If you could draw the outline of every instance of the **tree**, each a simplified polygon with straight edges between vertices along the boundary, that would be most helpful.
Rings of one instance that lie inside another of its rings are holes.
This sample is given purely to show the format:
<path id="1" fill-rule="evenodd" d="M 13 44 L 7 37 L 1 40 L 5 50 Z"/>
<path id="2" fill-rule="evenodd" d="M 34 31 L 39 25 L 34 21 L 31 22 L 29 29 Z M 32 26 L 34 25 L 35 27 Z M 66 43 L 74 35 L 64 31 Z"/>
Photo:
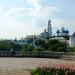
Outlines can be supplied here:
<path id="1" fill-rule="evenodd" d="M 48 51 L 52 51 L 59 52 L 57 51 L 61 52 L 59 51 L 65 51 L 66 47 L 66 44 L 57 40 L 49 40 L 48 43 Z"/>
<path id="2" fill-rule="evenodd" d="M 73 52 L 75 52 L 75 47 L 71 47 L 70 51 Z"/>
<path id="3" fill-rule="evenodd" d="M 0 43 L 0 50 L 3 51 L 10 51 L 12 49 L 16 51 L 17 50 L 21 50 L 21 46 L 18 44 L 14 44 L 13 42 L 6 40 L 1 40 Z"/>
<path id="4" fill-rule="evenodd" d="M 37 39 L 35 42 L 36 46 L 41 46 L 42 47 L 45 42 L 45 41 L 41 39 Z"/>
<path id="5" fill-rule="evenodd" d="M 35 46 L 29 45 L 23 45 L 22 47 L 22 51 L 33 51 L 34 47 Z"/>
<path id="6" fill-rule="evenodd" d="M 7 41 L 0 41 L 0 51 L 7 51 L 11 49 L 11 42 Z"/>

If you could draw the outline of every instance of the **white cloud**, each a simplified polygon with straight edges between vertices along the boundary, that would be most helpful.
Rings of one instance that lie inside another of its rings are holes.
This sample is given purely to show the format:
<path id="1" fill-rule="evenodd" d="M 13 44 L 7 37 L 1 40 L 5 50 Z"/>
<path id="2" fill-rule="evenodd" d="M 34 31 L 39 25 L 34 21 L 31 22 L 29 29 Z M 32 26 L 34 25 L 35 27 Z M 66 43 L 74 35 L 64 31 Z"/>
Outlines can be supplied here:
<path id="1" fill-rule="evenodd" d="M 13 16 L 14 16 L 14 17 L 18 15 L 23 14 L 23 12 L 27 11 L 27 9 L 22 7 L 15 7 L 13 8 L 6 13 L 6 15 Z"/>
<path id="2" fill-rule="evenodd" d="M 35 32 L 36 34 L 40 33 L 40 28 L 37 27 L 35 25 L 32 25 L 32 24 L 28 23 L 27 24 L 20 21 L 20 22 L 19 21 L 15 21 L 8 17 L 8 18 L 6 18 L 4 17 L 4 20 L 2 20 L 2 22 L 0 22 L 0 24 L 1 26 L 0 26 L 0 38 L 13 38 L 13 39 L 16 37 L 17 37 L 19 40 L 21 37 L 25 37 L 26 35 L 34 34 Z M 3 22 L 4 21 L 4 22 Z"/>
<path id="3" fill-rule="evenodd" d="M 37 9 L 41 9 L 40 1 L 42 0 L 25 0 L 31 5 L 32 5 Z"/>
<path id="4" fill-rule="evenodd" d="M 46 21 L 47 23 L 47 21 L 50 17 L 51 16 L 57 12 L 61 12 L 60 11 L 58 8 L 51 6 L 49 6 L 43 7 L 40 3 L 41 0 L 26 0 L 28 4 L 32 5 L 32 8 L 30 7 L 31 8 L 27 7 L 29 8 L 23 7 L 13 7 L 8 11 L 4 13 L 6 13 L 6 17 L 9 19 L 6 19 L 6 26 L 3 24 L 5 27 L 5 32 L 3 31 L 5 35 L 11 35 L 10 36 L 10 38 L 14 37 L 14 36 L 18 38 L 23 37 L 21 36 L 25 36 L 29 34 L 34 34 L 34 33 L 38 34 L 43 31 L 43 30 L 45 27 L 42 28 L 39 26 L 42 21 L 42 18 L 44 22 L 45 20 L 45 22 L 41 24 L 44 24 Z M 25 21 L 21 21 L 24 19 L 28 19 L 25 17 L 26 18 L 21 18 L 24 16 L 28 16 L 29 20 L 28 18 L 29 22 L 27 21 L 28 22 Z M 20 16 L 19 18 L 23 19 L 21 20 L 17 20 L 16 16 L 17 17 Z M 4 36 L 6 37 L 8 36 Z"/>
<path id="5" fill-rule="evenodd" d="M 43 7 L 40 3 L 41 0 L 25 0 L 26 2 L 32 6 L 33 7 L 28 7 L 28 8 L 20 6 L 18 7 L 16 6 L 15 8 L 15 6 L 10 9 L 9 11 L 5 12 L 4 11 L 5 15 L 4 14 L 2 19 L 1 17 L 0 19 L 2 22 L 0 23 L 1 27 L 0 29 L 0 33 L 2 37 L 4 36 L 6 38 L 15 38 L 15 37 L 19 38 L 23 36 L 25 36 L 29 34 L 34 34 L 34 33 L 38 34 L 43 31 L 43 30 L 45 27 L 46 26 L 47 28 L 47 22 L 49 18 L 52 20 L 53 30 L 55 31 L 57 28 L 62 27 L 62 23 L 66 28 L 70 28 L 70 31 L 72 27 L 73 29 L 72 31 L 74 31 L 74 28 L 75 23 L 74 21 L 64 20 L 59 19 L 54 17 L 54 15 L 60 12 L 61 12 L 57 7 L 51 6 L 45 6 Z M 16 17 L 17 17 L 20 16 L 18 17 L 22 19 L 22 20 L 18 20 Z M 28 19 L 27 23 L 25 20 L 28 18 Z M 23 21 L 21 21 L 24 19 L 26 19 Z M 41 28 L 40 26 L 41 24 Z M 42 26 L 43 25 L 45 26 Z M 71 26 L 72 25 L 74 26 Z"/>
<path id="6" fill-rule="evenodd" d="M 31 15 L 33 20 L 38 19 L 36 18 L 42 17 L 46 18 L 51 15 L 55 14 L 56 13 L 61 11 L 56 7 L 52 6 L 45 6 L 45 7 L 41 5 L 41 1 L 43 0 L 21 0 L 24 1 L 31 5 L 32 7 L 29 8 L 28 6 L 28 8 L 24 7 L 14 7 L 6 13 L 9 14 L 7 15 L 14 16 L 14 18 L 17 14 L 18 16 L 22 14 L 23 15 Z M 26 14 L 27 13 L 29 14 Z"/>

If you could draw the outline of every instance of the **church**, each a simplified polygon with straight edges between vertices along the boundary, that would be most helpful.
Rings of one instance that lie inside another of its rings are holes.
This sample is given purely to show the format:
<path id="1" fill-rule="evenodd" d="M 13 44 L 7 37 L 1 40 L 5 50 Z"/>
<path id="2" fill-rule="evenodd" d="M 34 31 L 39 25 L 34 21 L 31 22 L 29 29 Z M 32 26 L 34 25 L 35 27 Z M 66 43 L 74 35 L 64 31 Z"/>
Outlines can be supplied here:
<path id="1" fill-rule="evenodd" d="M 64 28 L 65 27 L 63 27 L 59 29 L 56 29 L 58 30 L 54 33 L 57 35 L 53 35 L 52 29 L 53 31 L 51 21 L 50 19 L 48 20 L 47 29 L 43 30 L 45 31 L 38 35 L 29 35 L 24 38 L 23 38 L 19 40 L 13 42 L 21 45 L 26 44 L 30 44 L 34 45 L 36 40 L 39 39 L 45 40 L 48 39 L 54 40 L 58 40 L 62 42 L 66 42 L 68 46 L 69 44 L 70 47 L 74 47 L 75 45 L 75 32 L 71 37 L 69 34 L 69 30 Z"/>
<path id="2" fill-rule="evenodd" d="M 55 34 L 57 35 L 53 35 L 52 31 L 52 27 L 51 20 L 48 21 L 48 25 L 47 30 L 46 28 L 42 34 L 41 32 L 41 37 L 44 38 L 42 37 L 47 38 L 60 37 L 69 36 L 69 30 L 64 28 L 63 26 L 60 30 L 58 28 Z"/>

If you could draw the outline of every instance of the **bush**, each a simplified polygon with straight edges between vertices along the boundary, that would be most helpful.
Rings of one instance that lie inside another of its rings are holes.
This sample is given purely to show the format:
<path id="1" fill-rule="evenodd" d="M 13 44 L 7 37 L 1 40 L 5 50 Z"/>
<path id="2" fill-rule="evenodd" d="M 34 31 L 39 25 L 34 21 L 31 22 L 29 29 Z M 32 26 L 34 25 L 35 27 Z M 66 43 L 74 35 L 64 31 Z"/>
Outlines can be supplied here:
<path id="1" fill-rule="evenodd" d="M 75 52 L 75 47 L 72 47 L 70 51 L 73 52 Z"/>
<path id="2" fill-rule="evenodd" d="M 58 52 L 64 52 L 62 51 L 66 52 L 66 48 L 62 47 L 58 47 Z"/>
<path id="3" fill-rule="evenodd" d="M 75 75 L 75 65 L 69 64 L 47 64 L 43 65 L 40 65 L 36 70 L 32 71 L 32 75 Z"/>
<path id="4" fill-rule="evenodd" d="M 49 40 L 47 44 L 48 44 L 47 47 L 48 45 L 47 49 L 48 48 L 47 50 L 49 51 L 60 52 L 64 52 L 67 46 L 66 44 L 57 40 Z"/>

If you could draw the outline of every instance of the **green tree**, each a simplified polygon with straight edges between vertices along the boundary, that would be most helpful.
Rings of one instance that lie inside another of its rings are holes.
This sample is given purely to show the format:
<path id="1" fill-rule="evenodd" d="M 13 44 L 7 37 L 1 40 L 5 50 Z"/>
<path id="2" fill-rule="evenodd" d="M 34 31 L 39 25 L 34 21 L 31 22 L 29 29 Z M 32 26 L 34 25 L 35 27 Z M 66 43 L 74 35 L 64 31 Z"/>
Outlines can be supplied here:
<path id="1" fill-rule="evenodd" d="M 70 51 L 73 52 L 75 52 L 75 47 L 71 47 Z"/>
<path id="2" fill-rule="evenodd" d="M 14 44 L 13 42 L 6 40 L 1 40 L 0 43 L 0 51 L 11 51 L 9 50 L 14 49 L 16 51 L 17 50 L 21 50 L 21 46 L 17 44 Z"/>
<path id="3" fill-rule="evenodd" d="M 55 51 L 56 52 L 61 51 L 65 51 L 66 45 L 66 44 L 57 40 L 49 40 L 47 44 L 48 48 L 48 51 Z"/>
<path id="4" fill-rule="evenodd" d="M 33 51 L 34 47 L 35 46 L 29 45 L 23 45 L 22 47 L 22 51 Z"/>
<path id="5" fill-rule="evenodd" d="M 37 47 L 38 46 L 41 46 L 42 47 L 45 42 L 45 41 L 41 39 L 37 39 L 35 43 Z"/>
<path id="6" fill-rule="evenodd" d="M 11 42 L 5 41 L 0 41 L 0 51 L 7 51 L 11 49 Z"/>

